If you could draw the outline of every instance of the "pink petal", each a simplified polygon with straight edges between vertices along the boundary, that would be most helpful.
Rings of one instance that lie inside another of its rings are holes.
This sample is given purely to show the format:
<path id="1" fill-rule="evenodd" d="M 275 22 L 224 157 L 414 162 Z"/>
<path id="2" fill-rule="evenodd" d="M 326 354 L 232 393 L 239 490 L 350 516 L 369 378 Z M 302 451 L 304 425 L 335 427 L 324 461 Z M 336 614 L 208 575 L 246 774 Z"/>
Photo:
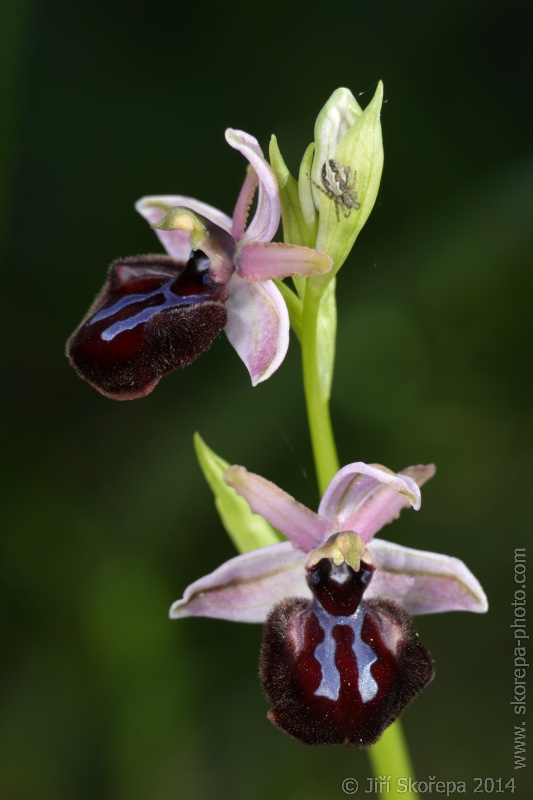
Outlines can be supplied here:
<path id="1" fill-rule="evenodd" d="M 228 320 L 225 330 L 228 338 L 247 368 L 254 386 L 270 377 L 281 364 L 288 349 L 290 324 L 286 305 L 279 291 L 272 282 L 256 283 L 245 281 L 234 274 L 230 283 L 230 294 L 226 304 Z"/>
<path id="2" fill-rule="evenodd" d="M 305 555 L 302 551 L 295 549 L 288 541 L 277 544 L 234 557 L 209 574 L 196 581 L 185 590 L 183 598 L 172 605 L 169 617 L 176 619 L 193 616 L 204 616 L 242 622 L 264 622 L 272 606 L 288 596 L 301 596 L 310 598 L 311 594 L 306 584 L 304 567 Z"/>
<path id="3" fill-rule="evenodd" d="M 297 274 L 307 277 L 313 274 L 322 274 L 330 270 L 333 262 L 329 256 L 313 249 L 292 244 L 256 242 L 245 245 L 240 251 L 237 271 L 240 276 L 248 280 L 260 282 L 272 279 L 282 279 Z"/>
<path id="4" fill-rule="evenodd" d="M 273 483 L 258 475 L 247 471 L 243 466 L 231 466 L 223 475 L 225 482 L 247 501 L 252 511 L 262 516 L 289 539 L 295 546 L 307 553 L 323 542 L 332 531 L 324 520 L 308 508 L 300 503 Z"/>
<path id="5" fill-rule="evenodd" d="M 281 214 L 281 206 L 276 178 L 261 149 L 256 139 L 247 133 L 238 130 L 226 129 L 226 141 L 235 149 L 245 156 L 255 171 L 259 182 L 258 202 L 255 216 L 241 239 L 242 242 L 258 241 L 269 242 L 274 237 L 279 225 Z"/>
<path id="6" fill-rule="evenodd" d="M 254 169 L 249 165 L 247 170 L 245 179 L 242 187 L 234 210 L 232 232 L 233 237 L 236 241 L 240 241 L 243 237 L 247 222 L 250 208 L 256 191 L 258 186 L 258 178 Z"/>
<path id="7" fill-rule="evenodd" d="M 147 196 L 140 199 L 135 205 L 136 210 L 152 225 L 160 220 L 173 208 L 177 206 L 184 206 L 204 216 L 221 227 L 229 233 L 232 226 L 232 220 L 224 213 L 209 205 L 190 197 L 171 195 L 160 195 L 158 196 Z M 191 252 L 188 233 L 180 230 L 172 231 L 166 231 L 155 229 L 156 234 L 167 252 L 175 259 L 179 261 L 187 261 Z"/>
<path id="8" fill-rule="evenodd" d="M 369 545 L 369 549 L 377 565 L 377 569 L 365 595 L 366 600 L 375 597 L 385 597 L 399 602 L 411 615 L 459 610 L 463 610 L 481 613 L 487 611 L 488 605 L 486 596 L 478 581 L 461 560 L 445 555 L 412 549 L 375 538 Z"/>
<path id="9" fill-rule="evenodd" d="M 435 473 L 434 465 L 411 467 L 398 474 L 392 472 L 378 465 L 367 465 L 362 462 L 356 462 L 341 469 L 335 476 L 329 485 L 321 501 L 318 512 L 320 516 L 328 520 L 334 530 L 352 530 L 360 534 L 365 542 L 369 541 L 383 526 L 398 517 L 401 510 L 411 504 L 417 511 L 420 507 L 421 499 L 419 486 Z"/>

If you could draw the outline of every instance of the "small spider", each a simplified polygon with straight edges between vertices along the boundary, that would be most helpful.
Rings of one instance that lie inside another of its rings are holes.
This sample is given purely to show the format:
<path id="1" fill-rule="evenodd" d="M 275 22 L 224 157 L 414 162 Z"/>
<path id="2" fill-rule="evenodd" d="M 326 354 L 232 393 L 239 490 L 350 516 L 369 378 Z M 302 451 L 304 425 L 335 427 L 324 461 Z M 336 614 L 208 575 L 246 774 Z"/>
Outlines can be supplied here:
<path id="1" fill-rule="evenodd" d="M 312 182 L 316 188 L 334 202 L 337 220 L 340 221 L 339 212 L 341 206 L 343 215 L 346 219 L 350 216 L 352 209 L 358 210 L 360 206 L 357 193 L 355 189 L 356 174 L 355 170 L 352 178 L 352 172 L 350 168 L 333 159 L 329 159 L 323 164 L 321 172 L 322 187 L 312 179 Z"/>

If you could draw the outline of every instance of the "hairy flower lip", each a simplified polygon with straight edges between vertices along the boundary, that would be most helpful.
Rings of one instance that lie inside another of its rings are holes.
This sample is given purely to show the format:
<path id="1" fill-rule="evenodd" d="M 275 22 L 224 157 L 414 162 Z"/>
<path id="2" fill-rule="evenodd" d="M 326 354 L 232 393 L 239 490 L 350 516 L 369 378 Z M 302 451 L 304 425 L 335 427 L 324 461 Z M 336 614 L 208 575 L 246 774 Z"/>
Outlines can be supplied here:
<path id="1" fill-rule="evenodd" d="M 487 599 L 477 579 L 459 559 L 441 554 L 417 550 L 374 538 L 375 534 L 397 517 L 404 507 L 420 505 L 420 488 L 435 472 L 434 465 L 410 467 L 397 474 L 380 466 L 356 462 L 341 469 L 332 480 L 316 513 L 304 506 L 271 482 L 238 466 L 230 467 L 224 474 L 225 482 L 247 501 L 252 511 L 263 517 L 290 540 L 234 557 L 187 588 L 182 599 L 175 602 L 170 611 L 170 617 L 209 616 L 235 621 L 264 622 L 272 606 L 284 598 L 294 596 L 311 598 L 305 579 L 305 562 L 310 552 L 321 545 L 331 534 L 349 530 L 359 533 L 377 566 L 374 579 L 367 592 L 367 598 L 384 597 L 396 601 L 411 614 L 434 613 L 452 610 L 465 610 L 482 613 L 488 609 Z"/>
<path id="2" fill-rule="evenodd" d="M 396 603 L 383 599 L 367 601 L 362 597 L 367 576 L 358 580 L 355 574 L 347 579 L 352 585 L 338 594 L 326 568 L 323 573 L 316 575 L 318 594 L 328 600 L 330 588 L 337 596 L 328 613 L 316 596 L 311 603 L 299 597 L 287 598 L 273 608 L 264 626 L 260 665 L 260 673 L 264 690 L 273 707 L 266 716 L 280 730 L 307 745 L 342 745 L 364 749 L 374 744 L 384 731 L 404 710 L 434 677 L 433 661 L 422 643 L 407 612 Z M 355 602 L 357 606 L 354 612 L 349 611 Z M 341 611 L 345 604 L 347 614 Z"/>
<path id="3" fill-rule="evenodd" d="M 207 258 L 200 251 L 186 263 L 176 261 L 168 255 L 140 256 L 117 260 L 111 264 L 105 284 L 82 321 L 67 343 L 67 357 L 79 375 L 104 396 L 116 400 L 140 399 L 150 393 L 164 375 L 188 364 L 209 347 L 224 327 L 227 317 L 224 305 L 227 295 L 227 286 L 210 280 Z M 186 343 L 186 347 L 174 348 L 176 339 Z M 197 335 L 189 336 L 194 328 Z"/>

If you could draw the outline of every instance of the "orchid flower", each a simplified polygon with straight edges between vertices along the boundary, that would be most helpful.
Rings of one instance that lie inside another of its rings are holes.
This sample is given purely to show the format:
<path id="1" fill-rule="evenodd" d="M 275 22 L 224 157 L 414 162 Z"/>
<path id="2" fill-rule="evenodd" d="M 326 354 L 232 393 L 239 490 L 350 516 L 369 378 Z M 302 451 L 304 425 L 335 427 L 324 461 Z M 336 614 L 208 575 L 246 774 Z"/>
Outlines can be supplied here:
<path id="1" fill-rule="evenodd" d="M 162 376 L 189 364 L 208 348 L 223 329 L 249 371 L 253 386 L 268 378 L 282 362 L 288 348 L 289 320 L 286 305 L 273 280 L 297 274 L 303 276 L 330 271 L 332 262 L 329 256 L 306 247 L 272 242 L 280 222 L 281 208 L 276 179 L 255 138 L 243 132 L 229 129 L 226 133 L 227 142 L 247 158 L 249 165 L 232 219 L 215 208 L 192 198 L 174 195 L 143 197 L 135 207 L 153 226 L 168 255 L 150 255 L 118 260 L 111 265 L 105 285 L 67 345 L 69 359 L 80 375 L 106 396 L 115 399 L 135 399 L 151 392 Z M 257 187 L 258 201 L 254 217 L 247 227 L 248 213 Z"/>
<path id="2" fill-rule="evenodd" d="M 421 508 L 420 486 L 435 473 L 434 465 L 410 467 L 397 474 L 381 466 L 356 462 L 341 469 L 331 481 L 315 513 L 266 479 L 235 465 L 224 472 L 224 482 L 246 500 L 252 512 L 260 515 L 289 539 L 233 558 L 208 575 L 194 582 L 171 608 L 170 617 L 207 616 L 244 622 L 266 622 L 260 669 L 265 690 L 274 707 L 267 715 L 276 726 L 307 744 L 343 743 L 358 747 L 369 747 L 433 677 L 432 660 L 419 640 L 409 615 L 456 610 L 487 611 L 487 601 L 481 586 L 462 561 L 450 556 L 416 550 L 373 537 L 383 526 L 396 518 L 404 507 Z"/>

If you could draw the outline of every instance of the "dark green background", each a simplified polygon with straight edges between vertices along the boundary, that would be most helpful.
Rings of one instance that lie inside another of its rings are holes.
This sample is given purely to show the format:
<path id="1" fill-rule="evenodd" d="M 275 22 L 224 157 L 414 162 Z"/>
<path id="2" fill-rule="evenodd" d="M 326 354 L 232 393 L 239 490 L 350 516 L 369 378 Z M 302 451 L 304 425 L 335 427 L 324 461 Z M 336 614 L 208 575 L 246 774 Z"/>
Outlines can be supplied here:
<path id="1" fill-rule="evenodd" d="M 318 502 L 303 410 L 297 342 L 277 375 L 252 391 L 246 372 L 223 336 L 193 367 L 169 377 L 145 400 L 125 404 L 106 400 L 77 378 L 64 359 L 64 343 L 99 289 L 108 263 L 116 257 L 159 250 L 154 234 L 132 208 L 136 198 L 149 193 L 188 193 L 231 213 L 245 164 L 223 141 L 227 125 L 251 131 L 265 148 L 273 131 L 293 172 L 311 138 L 315 116 L 333 89 L 347 85 L 366 106 L 380 77 L 385 82 L 385 170 L 379 201 L 339 279 L 339 348 L 332 409 L 342 461 L 378 461 L 395 469 L 432 460 L 439 466 L 418 515 L 408 511 L 384 536 L 405 544 L 455 555 L 465 560 L 487 589 L 492 609 L 483 617 L 460 613 L 418 618 L 419 631 L 436 660 L 437 678 L 403 717 L 418 776 L 454 780 L 513 776 L 512 549 L 529 543 L 531 311 L 533 169 L 531 93 L 531 4 L 499 0 L 251 4 L 119 3 L 22 0 L 3 13 L 1 57 L 6 121 L 0 131 L 4 284 L 6 436 L 2 544 L 0 796 L 3 800 L 164 800 L 342 798 L 341 779 L 370 775 L 366 754 L 339 748 L 309 749 L 279 734 L 269 723 L 256 671 L 261 628 L 209 620 L 167 621 L 167 609 L 189 583 L 233 554 L 194 458 L 191 437 L 196 429 L 219 454 L 271 478 L 314 508 Z M 527 778 L 521 771 L 514 797 L 524 797 Z"/>

